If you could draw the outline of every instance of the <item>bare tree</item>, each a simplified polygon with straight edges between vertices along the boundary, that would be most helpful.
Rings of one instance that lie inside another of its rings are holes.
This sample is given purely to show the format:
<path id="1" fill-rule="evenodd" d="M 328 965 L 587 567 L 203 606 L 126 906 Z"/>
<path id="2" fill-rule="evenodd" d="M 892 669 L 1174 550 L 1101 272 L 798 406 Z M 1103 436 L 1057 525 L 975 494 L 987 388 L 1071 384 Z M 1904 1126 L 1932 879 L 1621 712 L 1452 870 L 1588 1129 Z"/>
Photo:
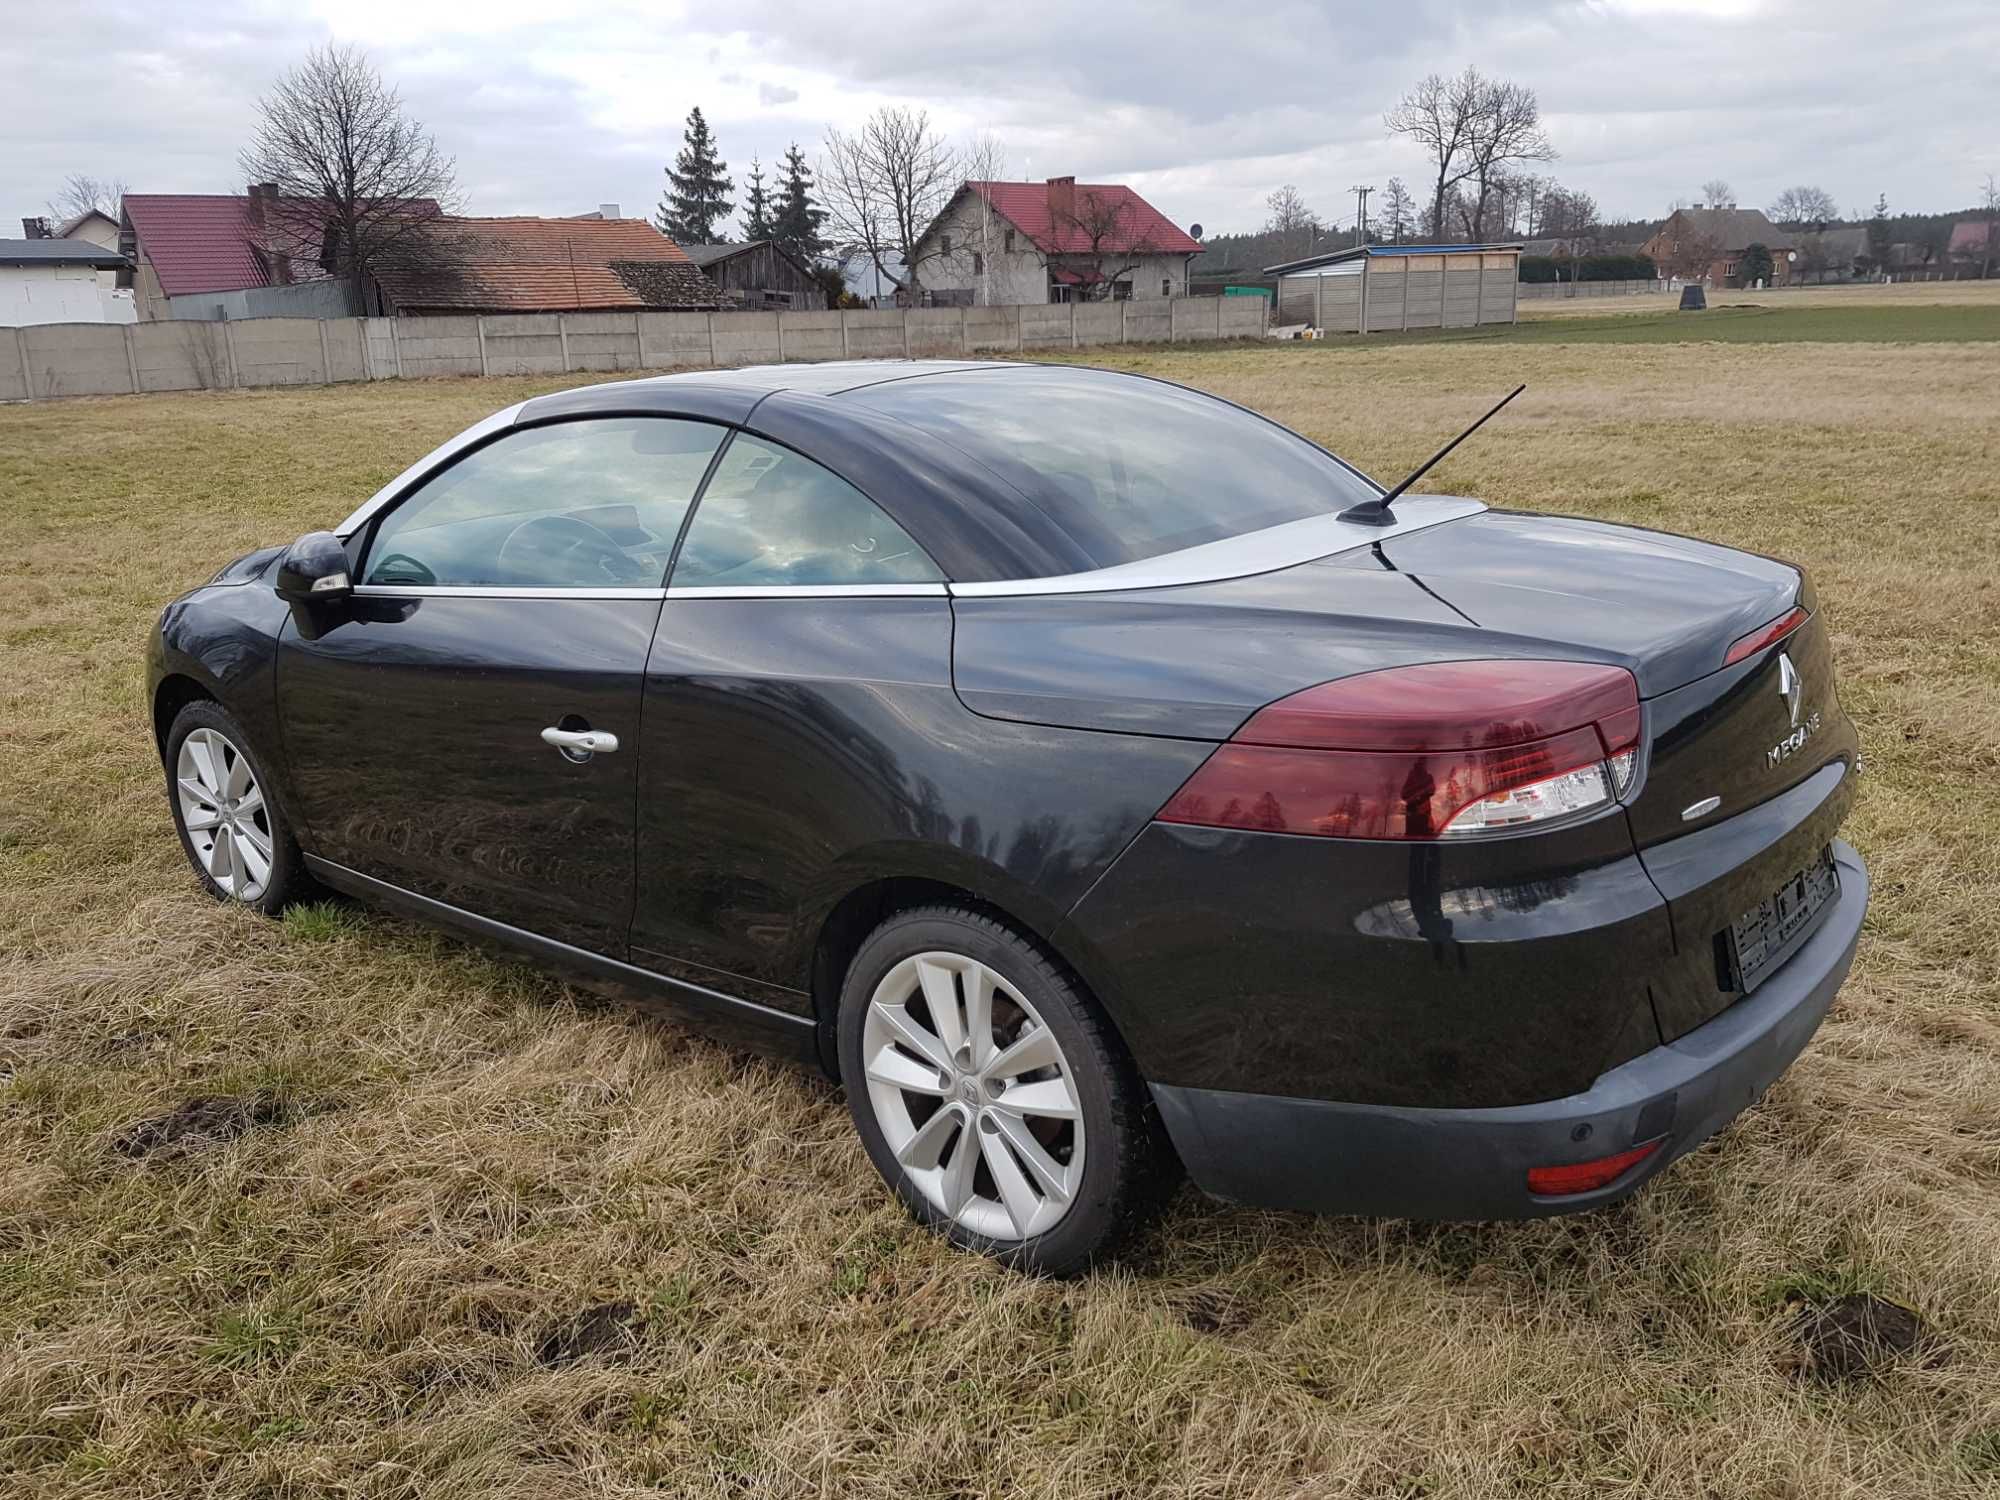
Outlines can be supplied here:
<path id="1" fill-rule="evenodd" d="M 1295 185 L 1287 183 L 1271 193 L 1266 199 L 1270 214 L 1262 232 L 1275 237 L 1271 252 L 1282 262 L 1310 255 L 1323 227 L 1316 213 L 1307 206 Z"/>
<path id="2" fill-rule="evenodd" d="M 439 217 L 459 206 L 452 159 L 441 152 L 431 134 L 405 113 L 397 91 L 385 83 L 365 53 L 356 46 L 326 44 L 284 75 L 260 101 L 261 121 L 238 160 L 249 181 L 276 189 L 253 198 L 253 219 L 263 217 L 270 254 L 316 256 L 323 269 L 348 279 L 354 310 L 364 311 L 366 282 L 378 270 L 403 259 L 421 257 L 430 271 L 442 273 L 452 239 L 432 232 Z"/>
<path id="3" fill-rule="evenodd" d="M 1981 279 L 1991 277 L 1996 259 L 2000 259 L 2000 185 L 1993 174 L 1988 173 L 1982 189 L 1982 209 L 1986 227 L 1985 239 L 1981 254 Z"/>
<path id="4" fill-rule="evenodd" d="M 1695 229 L 1692 222 L 1683 217 L 1679 220 L 1678 236 L 1670 241 L 1662 264 L 1669 276 L 1686 281 L 1704 281 L 1723 248 L 1715 235 Z"/>
<path id="5" fill-rule="evenodd" d="M 1480 240 L 1487 235 L 1489 201 L 1511 163 L 1553 160 L 1557 154 L 1540 126 L 1538 100 L 1532 88 L 1499 80 L 1479 80 L 1467 153 L 1470 166 L 1468 178 L 1473 188 L 1473 212 L 1469 231 L 1471 239 Z"/>
<path id="6" fill-rule="evenodd" d="M 993 305 L 991 281 L 996 249 L 1003 245 L 1007 224 L 994 210 L 989 195 L 976 192 L 969 201 L 962 246 L 956 247 L 959 254 L 969 260 L 969 275 L 976 280 L 975 305 Z M 959 173 L 966 182 L 990 182 L 1004 180 L 1006 169 L 1005 145 L 995 136 L 984 132 L 974 135 L 959 152 Z"/>
<path id="7" fill-rule="evenodd" d="M 907 301 L 921 300 L 923 264 L 949 254 L 941 236 L 920 257 L 919 238 L 952 198 L 960 177 L 957 153 L 933 130 L 926 111 L 883 106 L 853 134 L 828 129 L 819 177 L 828 217 L 839 238 L 862 246 L 880 274 L 899 286 Z M 900 277 L 889 266 L 899 258 L 904 271 Z"/>
<path id="8" fill-rule="evenodd" d="M 71 173 L 64 181 L 61 187 L 47 202 L 53 224 L 59 226 L 93 212 L 101 213 L 115 222 L 119 219 L 122 200 L 128 190 L 125 180 L 114 178 L 101 180 L 82 173 Z"/>
<path id="9" fill-rule="evenodd" d="M 1786 226 L 1818 231 L 1838 217 L 1838 208 L 1832 196 L 1823 189 L 1809 185 L 1800 185 L 1783 190 L 1770 205 L 1768 212 L 1773 222 Z"/>
<path id="10" fill-rule="evenodd" d="M 1703 196 L 1703 203 L 1710 208 L 1722 208 L 1732 206 L 1734 199 L 1733 189 L 1726 179 L 1714 178 L 1703 182 L 1700 190 Z"/>
<path id="11" fill-rule="evenodd" d="M 1405 235 L 1415 226 L 1416 213 L 1415 205 L 1405 185 L 1399 177 L 1391 177 L 1384 190 L 1381 214 L 1381 221 L 1392 245 L 1404 243 Z"/>
<path id="12" fill-rule="evenodd" d="M 1108 196 L 1089 188 L 1073 189 L 1067 201 L 1052 192 L 1050 204 L 1052 222 L 1086 241 L 1087 251 L 1068 252 L 1052 257 L 1059 265 L 1067 260 L 1078 272 L 1094 272 L 1097 279 L 1079 282 L 1082 296 L 1088 300 L 1103 300 L 1115 296 L 1115 287 L 1147 258 L 1165 253 L 1146 230 L 1132 232 L 1138 216 L 1129 198 Z"/>
<path id="13" fill-rule="evenodd" d="M 1429 219 L 1437 236 L 1442 237 L 1447 219 L 1447 194 L 1472 173 L 1468 160 L 1477 115 L 1483 104 L 1485 81 L 1471 66 L 1449 81 L 1435 73 L 1428 75 L 1384 116 L 1389 132 L 1410 139 L 1425 151 L 1435 169 Z"/>

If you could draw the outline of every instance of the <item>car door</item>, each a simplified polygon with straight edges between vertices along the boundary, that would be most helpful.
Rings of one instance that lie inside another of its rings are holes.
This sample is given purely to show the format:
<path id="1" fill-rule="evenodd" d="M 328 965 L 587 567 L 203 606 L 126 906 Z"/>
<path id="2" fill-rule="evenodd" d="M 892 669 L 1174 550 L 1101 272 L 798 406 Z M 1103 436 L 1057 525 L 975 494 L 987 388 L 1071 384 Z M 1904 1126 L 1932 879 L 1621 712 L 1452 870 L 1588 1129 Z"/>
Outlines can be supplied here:
<path id="1" fill-rule="evenodd" d="M 282 635 L 276 676 L 283 737 L 310 849 L 323 859 L 451 906 L 601 954 L 623 956 L 632 912 L 634 809 L 643 672 L 662 601 L 665 567 L 696 491 L 728 432 L 721 426 L 668 417 L 613 416 L 514 429 L 461 457 L 376 518 L 360 542 L 354 597 L 326 620 L 293 620 Z"/>
<path id="2" fill-rule="evenodd" d="M 740 431 L 718 459 L 679 550 L 648 667 L 639 791 L 639 894 L 632 935 L 634 963 L 776 1007 L 810 1013 L 796 961 L 795 916 L 837 863 L 885 837 L 941 837 L 923 796 L 925 766 L 912 763 L 912 744 L 950 745 L 961 713 L 950 687 L 950 605 L 939 569 L 914 539 L 862 492 L 801 453 Z"/>

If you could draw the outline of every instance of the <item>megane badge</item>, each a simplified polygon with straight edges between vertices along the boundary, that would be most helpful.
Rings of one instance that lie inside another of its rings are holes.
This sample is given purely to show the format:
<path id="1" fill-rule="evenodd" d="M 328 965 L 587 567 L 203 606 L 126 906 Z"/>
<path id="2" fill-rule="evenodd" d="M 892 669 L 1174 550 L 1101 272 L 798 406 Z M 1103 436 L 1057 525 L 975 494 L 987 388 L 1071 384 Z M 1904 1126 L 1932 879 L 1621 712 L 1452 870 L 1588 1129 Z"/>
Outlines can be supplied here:
<path id="1" fill-rule="evenodd" d="M 1816 712 L 1808 716 L 1804 714 L 1805 691 L 1802 677 L 1787 653 L 1780 653 L 1778 687 L 1787 707 L 1791 725 L 1791 732 L 1767 751 L 1767 769 L 1776 767 L 1796 754 L 1819 727 L 1820 717 Z"/>
<path id="2" fill-rule="evenodd" d="M 1788 653 L 1781 653 L 1779 659 L 1779 690 L 1788 707 L 1791 725 L 1796 728 L 1800 723 L 1804 700 L 1803 682 Z"/>

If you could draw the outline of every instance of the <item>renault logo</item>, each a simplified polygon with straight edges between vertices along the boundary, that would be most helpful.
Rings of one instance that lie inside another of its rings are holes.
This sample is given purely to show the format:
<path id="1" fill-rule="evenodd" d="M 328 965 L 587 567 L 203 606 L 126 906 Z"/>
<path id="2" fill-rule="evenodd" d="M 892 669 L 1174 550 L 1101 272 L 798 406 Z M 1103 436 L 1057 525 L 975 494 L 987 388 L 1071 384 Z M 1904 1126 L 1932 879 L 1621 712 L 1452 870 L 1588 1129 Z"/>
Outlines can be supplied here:
<path id="1" fill-rule="evenodd" d="M 1787 653 L 1780 653 L 1778 687 L 1788 709 L 1791 726 L 1796 729 L 1800 724 L 1804 703 L 1804 690 L 1802 678 Z"/>

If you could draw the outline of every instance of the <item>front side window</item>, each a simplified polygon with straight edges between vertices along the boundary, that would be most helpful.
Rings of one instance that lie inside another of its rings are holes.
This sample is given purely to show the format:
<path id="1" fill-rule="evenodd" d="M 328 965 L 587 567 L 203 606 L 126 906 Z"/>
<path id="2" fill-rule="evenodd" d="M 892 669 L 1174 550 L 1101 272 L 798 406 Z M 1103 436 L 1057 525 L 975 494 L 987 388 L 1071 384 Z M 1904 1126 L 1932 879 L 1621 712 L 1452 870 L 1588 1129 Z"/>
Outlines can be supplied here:
<path id="1" fill-rule="evenodd" d="M 948 374 L 870 386 L 841 397 L 887 414 L 957 448 L 999 475 L 1095 568 L 1118 565 L 1344 509 L 1380 492 L 1330 454 L 1275 423 L 1212 397 L 1171 384 L 1101 371 L 1024 367 Z"/>
<path id="2" fill-rule="evenodd" d="M 690 502 L 727 430 L 710 424 L 668 418 L 620 417 L 567 422 L 512 432 L 466 456 L 406 499 L 380 523 L 363 575 L 367 584 L 559 588 L 658 588 Z"/>
<path id="3" fill-rule="evenodd" d="M 720 459 L 682 544 L 670 583 L 677 587 L 764 587 L 903 584 L 941 582 L 942 574 L 912 538 L 868 498 L 829 470 L 793 451 L 740 433 Z"/>

